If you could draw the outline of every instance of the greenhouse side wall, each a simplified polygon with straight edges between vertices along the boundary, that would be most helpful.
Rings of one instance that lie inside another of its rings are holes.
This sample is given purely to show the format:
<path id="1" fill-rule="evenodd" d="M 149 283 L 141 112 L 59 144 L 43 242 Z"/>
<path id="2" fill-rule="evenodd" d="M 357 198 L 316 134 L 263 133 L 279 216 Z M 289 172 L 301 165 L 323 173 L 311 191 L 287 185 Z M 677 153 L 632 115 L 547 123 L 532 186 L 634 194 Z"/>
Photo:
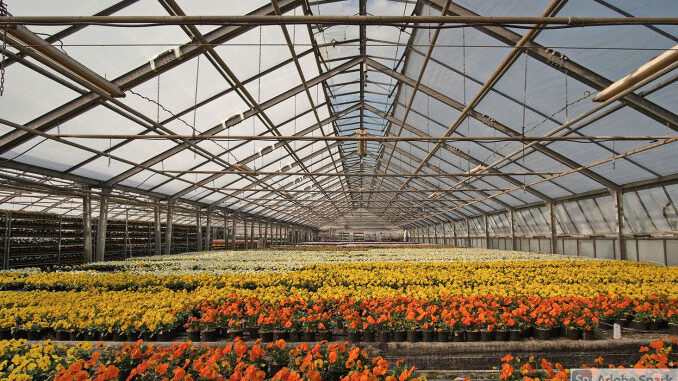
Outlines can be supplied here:
<path id="1" fill-rule="evenodd" d="M 553 206 L 555 217 L 555 230 L 552 235 L 551 226 L 550 205 L 544 205 L 516 208 L 512 211 L 505 211 L 408 230 L 408 239 L 413 242 L 449 244 L 461 247 L 467 247 L 551 253 L 606 259 L 622 259 L 617 228 L 615 201 L 612 194 L 605 192 L 596 195 L 556 201 Z M 633 261 L 649 262 L 672 266 L 678 264 L 678 209 L 675 202 L 678 198 L 678 184 L 623 190 L 623 237 L 626 259 Z M 551 250 L 553 241 L 556 249 Z"/>

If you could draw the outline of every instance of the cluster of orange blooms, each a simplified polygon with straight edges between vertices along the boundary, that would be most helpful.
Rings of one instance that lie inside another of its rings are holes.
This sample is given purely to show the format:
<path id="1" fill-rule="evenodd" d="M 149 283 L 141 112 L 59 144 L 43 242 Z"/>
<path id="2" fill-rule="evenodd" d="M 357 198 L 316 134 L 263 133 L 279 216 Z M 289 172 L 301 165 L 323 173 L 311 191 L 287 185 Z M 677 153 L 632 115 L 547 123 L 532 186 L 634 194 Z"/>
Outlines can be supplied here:
<path id="1" fill-rule="evenodd" d="M 437 300 L 424 300 L 411 297 L 382 298 L 359 301 L 352 298 L 335 299 L 331 298 L 308 301 L 298 298 L 287 299 L 280 302 L 263 303 L 253 298 L 241 299 L 234 295 L 221 304 L 203 303 L 198 308 L 200 316 L 191 318 L 186 326 L 195 329 L 211 329 L 216 324 L 227 328 L 258 327 L 263 330 L 276 330 L 291 331 L 296 330 L 319 331 L 329 329 L 333 321 L 341 321 L 349 331 L 387 331 L 410 330 L 449 331 L 476 330 L 508 330 L 525 328 L 530 326 L 544 328 L 559 326 L 595 330 L 602 320 L 628 319 L 633 316 L 640 320 L 669 321 L 678 317 L 678 300 L 662 296 L 651 296 L 637 301 L 624 296 L 602 295 L 591 298 L 580 297 L 502 296 L 493 295 L 463 296 L 447 296 Z"/>
<path id="2" fill-rule="evenodd" d="M 500 379 L 506 381 L 523 381 L 550 380 L 565 381 L 570 379 L 569 371 L 558 363 L 554 363 L 542 358 L 539 366 L 536 365 L 536 360 L 532 357 L 526 361 L 521 363 L 521 360 L 511 355 L 506 355 L 502 360 Z M 657 369 L 678 368 L 678 354 L 675 349 L 678 349 L 678 340 L 674 337 L 669 337 L 654 341 L 648 346 L 642 346 L 639 351 L 644 355 L 630 368 L 637 369 Z M 619 370 L 623 370 L 627 368 L 622 365 L 606 364 L 602 356 L 594 360 L 595 366 L 582 365 L 582 368 L 588 368 L 592 369 L 603 368 L 609 368 Z"/>
<path id="3" fill-rule="evenodd" d="M 290 381 L 310 380 L 317 381 L 333 379 L 345 381 L 371 380 L 380 381 L 407 381 L 423 379 L 414 377 L 414 367 L 409 367 L 399 360 L 393 367 L 381 357 L 370 358 L 365 350 L 355 347 L 349 347 L 347 343 L 318 343 L 312 346 L 305 342 L 290 349 L 283 339 L 264 347 L 259 341 L 250 346 L 238 338 L 224 347 L 194 346 L 189 342 L 177 343 L 170 347 L 161 347 L 139 341 L 132 345 L 126 345 L 120 350 L 101 348 L 91 353 L 91 357 L 79 359 L 60 371 L 55 377 L 55 381 L 92 380 L 101 381 L 117 379 L 122 380 L 157 380 L 180 381 L 205 380 L 260 381 L 268 379 Z"/>

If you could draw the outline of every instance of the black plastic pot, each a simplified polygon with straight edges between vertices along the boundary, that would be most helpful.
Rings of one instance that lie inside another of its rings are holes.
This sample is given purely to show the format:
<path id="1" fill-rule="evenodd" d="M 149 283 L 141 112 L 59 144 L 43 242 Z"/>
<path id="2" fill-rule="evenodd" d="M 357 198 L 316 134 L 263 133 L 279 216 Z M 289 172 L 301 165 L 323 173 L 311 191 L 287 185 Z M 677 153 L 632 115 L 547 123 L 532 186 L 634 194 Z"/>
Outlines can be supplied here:
<path id="1" fill-rule="evenodd" d="M 647 330 L 648 326 L 647 328 L 648 324 L 645 322 L 641 322 L 636 320 L 632 320 L 630 324 L 630 328 L 637 330 Z"/>
<path id="2" fill-rule="evenodd" d="M 212 342 L 217 341 L 218 337 L 218 333 L 216 329 L 212 329 L 214 330 L 201 330 L 200 333 L 200 340 L 204 342 Z"/>
<path id="3" fill-rule="evenodd" d="M 343 372 L 334 371 L 330 371 L 328 377 L 329 381 L 340 381 L 343 376 L 347 375 Z"/>
<path id="4" fill-rule="evenodd" d="M 445 331 L 438 331 L 436 334 L 436 341 L 439 342 L 445 342 L 449 341 L 449 332 Z"/>
<path id="5" fill-rule="evenodd" d="M 574 340 L 580 340 L 582 337 L 582 329 L 580 328 L 568 328 L 565 336 L 567 339 Z"/>
<path id="6" fill-rule="evenodd" d="M 329 330 L 322 330 L 324 331 L 319 331 L 316 336 L 319 341 L 328 341 L 328 342 L 332 340 L 332 332 Z M 372 332 L 371 332 L 372 334 L 374 333 Z"/>
<path id="7" fill-rule="evenodd" d="M 583 330 L 582 335 L 582 339 L 587 340 L 596 340 L 597 338 L 596 331 L 594 330 Z"/>
<path id="8" fill-rule="evenodd" d="M 532 337 L 534 330 L 532 326 L 526 326 L 528 327 L 525 327 L 521 330 L 521 334 L 522 338 L 527 338 Z"/>
<path id="9" fill-rule="evenodd" d="M 141 336 L 139 332 L 133 331 L 131 331 L 126 333 L 126 340 L 132 342 L 136 342 Z"/>
<path id="10" fill-rule="evenodd" d="M 522 331 L 517 329 L 514 329 L 509 331 L 509 340 L 512 341 L 520 341 L 523 339 L 522 335 Z"/>
<path id="11" fill-rule="evenodd" d="M 273 330 L 273 341 L 284 340 L 288 341 L 288 332 L 286 331 L 275 330 L 274 332 Z"/>
<path id="12" fill-rule="evenodd" d="M 343 330 L 344 328 L 344 323 L 342 318 L 338 318 L 334 320 L 335 324 L 335 327 L 340 330 Z"/>
<path id="13" fill-rule="evenodd" d="M 200 331 L 187 331 L 188 340 L 194 342 L 200 341 Z"/>
<path id="14" fill-rule="evenodd" d="M 269 331 L 259 331 L 259 336 L 263 342 L 272 342 L 273 340 L 273 332 Z"/>
<path id="15" fill-rule="evenodd" d="M 238 337 L 241 338 L 244 336 L 244 331 L 240 329 L 236 329 L 238 330 L 229 330 L 228 329 L 226 338 L 227 337 L 230 339 L 234 339 Z"/>
<path id="16" fill-rule="evenodd" d="M 432 331 L 427 330 L 422 332 L 422 341 L 425 342 L 431 342 L 435 341 L 435 335 L 433 331 Z"/>
<path id="17" fill-rule="evenodd" d="M 316 333 L 313 331 L 304 331 L 304 341 L 307 342 L 314 342 L 316 339 Z"/>
<path id="18" fill-rule="evenodd" d="M 410 342 L 417 342 L 421 341 L 422 333 L 421 331 L 417 330 L 410 330 L 408 331 L 407 332 L 407 341 Z"/>
<path id="19" fill-rule="evenodd" d="M 551 338 L 551 334 L 552 330 L 550 328 L 546 328 L 534 327 L 533 330 L 533 334 L 536 339 L 543 340 L 548 340 Z"/>
<path id="20" fill-rule="evenodd" d="M 374 331 L 363 331 L 363 341 L 368 342 L 375 342 L 376 340 L 376 336 Z"/>
<path id="21" fill-rule="evenodd" d="M 289 341 L 292 342 L 299 342 L 303 341 L 303 332 L 294 330 L 296 331 L 291 331 L 288 333 Z"/>
<path id="22" fill-rule="evenodd" d="M 617 319 L 613 322 L 616 324 L 618 324 L 622 327 L 628 327 L 629 323 L 627 319 L 625 318 L 621 318 L 623 319 Z"/>
<path id="23" fill-rule="evenodd" d="M 273 363 L 268 365 L 267 374 L 267 379 L 270 379 L 274 377 L 279 371 L 285 367 L 285 366 L 286 365 Z"/>
<path id="24" fill-rule="evenodd" d="M 42 331 L 39 330 L 37 331 L 30 330 L 32 331 L 28 331 L 28 340 L 41 340 L 42 338 Z"/>
<path id="25" fill-rule="evenodd" d="M 509 339 L 509 334 L 508 330 L 498 330 L 496 331 L 495 332 L 495 341 L 508 341 Z"/>
<path id="26" fill-rule="evenodd" d="M 55 333 L 55 337 L 57 341 L 69 341 L 70 339 L 71 331 L 67 330 L 57 330 Z"/>
<path id="27" fill-rule="evenodd" d="M 564 335 L 564 327 L 561 325 L 556 325 L 558 326 L 553 326 L 549 329 L 551 329 L 551 335 L 550 333 L 551 338 L 556 338 L 560 337 Z"/>
<path id="28" fill-rule="evenodd" d="M 649 321 L 647 325 L 648 330 L 653 331 L 657 331 L 662 330 L 663 322 L 659 321 Z"/>
<path id="29" fill-rule="evenodd" d="M 113 333 L 107 332 L 109 331 L 103 331 L 105 332 L 100 332 L 99 336 L 99 340 L 102 341 L 113 341 Z"/>
<path id="30" fill-rule="evenodd" d="M 465 332 L 461 331 L 456 331 L 448 334 L 447 341 L 458 342 L 462 342 L 466 341 L 466 336 Z"/>
<path id="31" fill-rule="evenodd" d="M 483 330 L 481 331 L 480 332 L 480 341 L 485 341 L 483 342 L 490 341 L 494 341 L 495 337 L 495 331 Z"/>
<path id="32" fill-rule="evenodd" d="M 353 331 L 348 333 L 348 340 L 353 343 L 361 342 L 360 341 L 361 337 L 361 333 L 357 331 Z"/>
<path id="33" fill-rule="evenodd" d="M 28 331 L 22 329 L 18 329 L 12 331 L 11 335 L 13 339 L 27 339 L 28 337 Z"/>
<path id="34" fill-rule="evenodd" d="M 678 324 L 674 323 L 669 323 L 668 326 L 669 332 L 673 334 L 678 334 Z"/>
<path id="35" fill-rule="evenodd" d="M 143 340 L 146 342 L 152 341 L 156 341 L 156 336 L 154 333 L 150 332 L 142 332 L 141 335 L 142 340 Z M 216 336 L 218 336 L 217 334 Z"/>
<path id="36" fill-rule="evenodd" d="M 260 337 L 259 334 L 259 327 L 249 327 L 248 330 L 250 337 L 250 338 L 255 339 Z"/>
<path id="37" fill-rule="evenodd" d="M 4 329 L 0 330 L 0 340 L 7 340 L 11 339 L 12 335 L 11 330 L 9 329 Z"/>
<path id="38" fill-rule="evenodd" d="M 174 336 L 174 332 L 168 331 L 170 332 L 161 332 L 157 334 L 157 340 L 161 342 L 169 342 L 173 340 L 175 335 Z"/>
<path id="39" fill-rule="evenodd" d="M 391 339 L 391 332 L 389 331 L 378 331 L 376 334 L 376 340 L 379 342 L 384 343 L 388 343 Z"/>
<path id="40" fill-rule="evenodd" d="M 405 342 L 407 339 L 407 331 L 401 330 L 394 332 L 393 339 L 394 342 Z"/>
<path id="41" fill-rule="evenodd" d="M 466 341 L 473 342 L 475 342 L 480 341 L 481 335 L 479 330 L 468 330 L 466 331 L 465 332 L 465 337 Z"/>
<path id="42" fill-rule="evenodd" d="M 124 333 L 120 332 L 115 332 L 113 336 L 113 340 L 118 342 L 122 342 L 126 341 L 126 336 Z"/>

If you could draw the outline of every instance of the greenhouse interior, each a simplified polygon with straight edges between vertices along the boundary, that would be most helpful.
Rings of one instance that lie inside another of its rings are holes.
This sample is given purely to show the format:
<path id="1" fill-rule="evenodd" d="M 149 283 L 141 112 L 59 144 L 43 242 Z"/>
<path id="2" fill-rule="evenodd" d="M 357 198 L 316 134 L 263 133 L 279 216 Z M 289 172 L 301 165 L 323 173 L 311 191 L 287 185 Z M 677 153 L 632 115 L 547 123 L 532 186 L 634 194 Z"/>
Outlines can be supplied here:
<path id="1" fill-rule="evenodd" d="M 678 378 L 678 4 L 673 0 L 249 0 L 106 0 L 94 1 L 0 0 L 0 380 L 268 380 L 395 381 L 428 380 L 670 380 Z"/>

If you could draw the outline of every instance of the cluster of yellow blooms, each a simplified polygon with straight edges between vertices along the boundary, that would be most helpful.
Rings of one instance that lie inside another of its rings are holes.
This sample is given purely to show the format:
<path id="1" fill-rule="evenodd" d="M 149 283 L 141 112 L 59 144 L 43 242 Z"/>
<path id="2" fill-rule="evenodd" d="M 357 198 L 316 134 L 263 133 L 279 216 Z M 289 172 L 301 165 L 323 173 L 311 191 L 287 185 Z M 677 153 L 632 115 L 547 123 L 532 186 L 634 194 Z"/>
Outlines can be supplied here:
<path id="1" fill-rule="evenodd" d="M 57 373 L 67 365 L 91 350 L 91 343 L 82 343 L 72 347 L 66 347 L 62 345 L 56 345 L 48 340 L 43 344 L 36 344 L 28 345 L 26 340 L 0 340 L 0 376 L 2 380 L 17 381 L 28 381 L 36 378 L 41 379 L 47 374 Z"/>
<path id="2" fill-rule="evenodd" d="M 243 297 L 254 297 L 263 302 L 272 302 L 295 296 L 310 300 L 322 298 L 351 296 L 359 300 L 403 296 L 433 300 L 445 295 L 539 295 L 544 297 L 571 296 L 592 297 L 601 294 L 625 295 L 637 299 L 650 295 L 678 295 L 678 268 L 628 262 L 596 261 L 509 261 L 500 262 L 424 263 L 377 263 L 313 265 L 300 270 L 286 273 L 163 275 L 112 274 L 79 272 L 70 273 L 0 274 L 0 284 L 20 284 L 22 290 L 0 291 L 0 328 L 18 327 L 29 331 L 45 327 L 69 330 L 89 330 L 114 332 L 139 331 L 163 332 L 185 321 L 187 313 L 198 303 L 207 300 L 219 302 L 234 294 Z"/>

